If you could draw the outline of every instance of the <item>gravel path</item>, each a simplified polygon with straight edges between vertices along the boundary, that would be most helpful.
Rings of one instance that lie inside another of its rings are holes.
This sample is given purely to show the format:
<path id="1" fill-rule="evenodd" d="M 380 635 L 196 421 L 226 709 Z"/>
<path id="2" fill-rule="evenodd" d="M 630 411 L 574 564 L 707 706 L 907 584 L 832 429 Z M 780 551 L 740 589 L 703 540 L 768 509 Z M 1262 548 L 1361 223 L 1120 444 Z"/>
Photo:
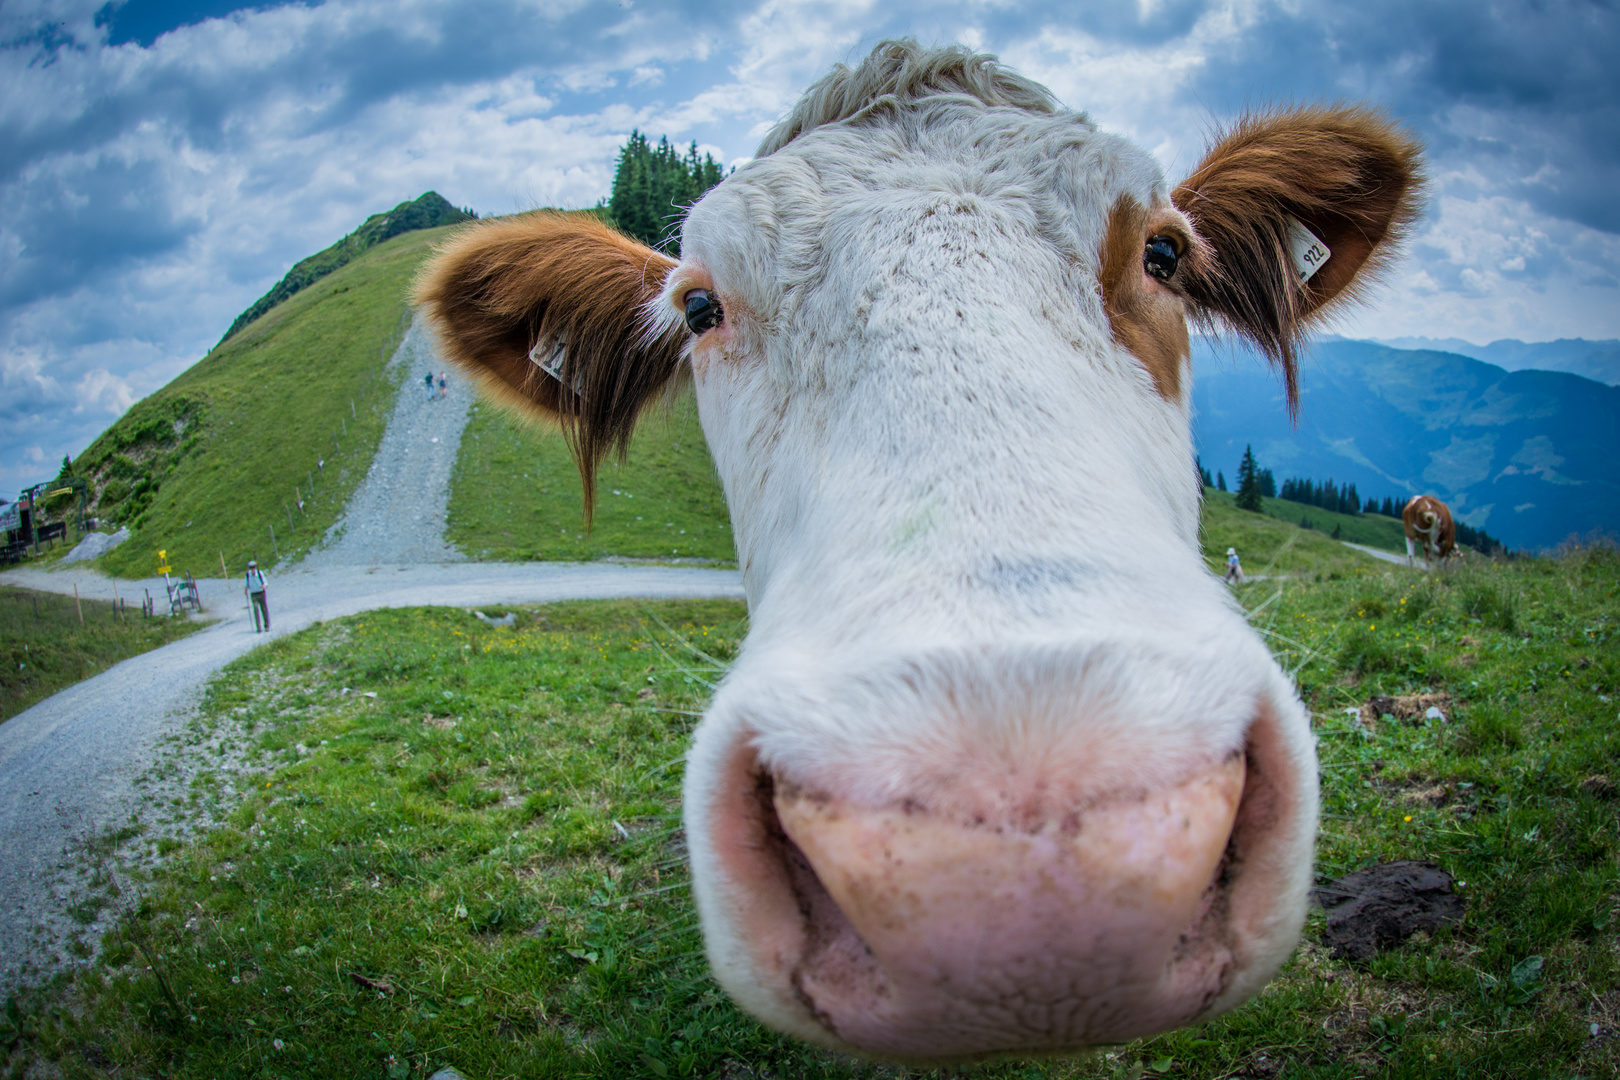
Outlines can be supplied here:
<path id="1" fill-rule="evenodd" d="M 460 562 L 467 557 L 447 543 L 443 537 L 451 475 L 476 391 L 439 353 L 420 316 L 413 323 L 389 363 L 403 380 L 390 421 L 368 472 L 339 521 L 331 528 L 320 547 L 306 556 L 300 565 L 311 568 Z M 449 373 L 446 397 L 440 398 L 436 387 L 430 396 L 424 389 L 423 376 L 431 371 L 436 378 L 441 371 Z"/>
<path id="2" fill-rule="evenodd" d="M 1405 556 L 1380 549 L 1347 541 L 1339 541 L 1346 546 L 1385 562 L 1403 566 L 1406 566 L 1408 561 Z M 1417 569 L 1428 570 L 1427 565 L 1418 562 Z"/>

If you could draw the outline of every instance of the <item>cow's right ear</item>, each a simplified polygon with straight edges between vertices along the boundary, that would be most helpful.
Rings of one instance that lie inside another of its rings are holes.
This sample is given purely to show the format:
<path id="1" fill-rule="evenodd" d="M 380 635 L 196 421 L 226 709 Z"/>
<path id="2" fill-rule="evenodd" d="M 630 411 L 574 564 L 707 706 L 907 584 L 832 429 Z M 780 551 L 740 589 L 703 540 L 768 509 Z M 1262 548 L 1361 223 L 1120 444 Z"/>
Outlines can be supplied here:
<path id="1" fill-rule="evenodd" d="M 682 327 L 647 329 L 642 309 L 657 296 L 673 261 L 583 213 L 538 212 L 474 225 L 459 232 L 434 255 L 417 280 L 415 294 L 449 358 L 475 375 L 486 391 L 528 415 L 558 423 L 577 462 L 584 487 L 586 514 L 592 512 L 596 466 L 611 452 L 624 453 L 639 414 L 679 370 L 687 336 Z"/>

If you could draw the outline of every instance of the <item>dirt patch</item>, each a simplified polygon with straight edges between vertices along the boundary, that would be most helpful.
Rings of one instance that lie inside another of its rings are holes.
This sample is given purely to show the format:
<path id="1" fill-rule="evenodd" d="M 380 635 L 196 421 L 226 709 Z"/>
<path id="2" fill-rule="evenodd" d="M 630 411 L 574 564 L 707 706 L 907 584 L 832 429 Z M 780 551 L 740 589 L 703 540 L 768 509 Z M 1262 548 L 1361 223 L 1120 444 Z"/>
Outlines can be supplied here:
<path id="1" fill-rule="evenodd" d="M 1328 914 L 1322 940 L 1336 959 L 1364 962 L 1380 951 L 1398 946 L 1420 931 L 1430 933 L 1463 920 L 1466 900 L 1454 892 L 1452 875 L 1431 862 L 1401 861 L 1357 871 L 1313 891 L 1313 897 Z"/>
<path id="2" fill-rule="evenodd" d="M 1363 727 L 1370 731 L 1376 731 L 1379 719 L 1384 715 L 1392 716 L 1397 721 L 1422 723 L 1430 708 L 1438 709 L 1444 719 L 1449 721 L 1453 715 L 1453 700 L 1449 693 L 1443 691 L 1439 693 L 1390 696 L 1373 695 L 1360 708 L 1359 718 Z"/>

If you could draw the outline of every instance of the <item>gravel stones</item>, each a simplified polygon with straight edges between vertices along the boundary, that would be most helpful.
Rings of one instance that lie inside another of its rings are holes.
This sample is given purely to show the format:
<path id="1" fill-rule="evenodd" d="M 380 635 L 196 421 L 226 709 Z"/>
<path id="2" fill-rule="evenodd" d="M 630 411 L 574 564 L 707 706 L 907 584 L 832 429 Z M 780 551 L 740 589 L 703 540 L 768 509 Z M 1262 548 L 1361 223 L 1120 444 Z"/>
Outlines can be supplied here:
<path id="1" fill-rule="evenodd" d="M 364 566 L 460 562 L 467 557 L 444 540 L 450 480 L 475 392 L 468 379 L 445 360 L 419 316 L 413 323 L 389 364 L 400 384 L 390 421 L 366 476 L 320 547 L 306 556 L 301 567 Z M 436 379 L 441 371 L 448 373 L 446 396 L 426 395 L 422 376 L 430 371 Z"/>

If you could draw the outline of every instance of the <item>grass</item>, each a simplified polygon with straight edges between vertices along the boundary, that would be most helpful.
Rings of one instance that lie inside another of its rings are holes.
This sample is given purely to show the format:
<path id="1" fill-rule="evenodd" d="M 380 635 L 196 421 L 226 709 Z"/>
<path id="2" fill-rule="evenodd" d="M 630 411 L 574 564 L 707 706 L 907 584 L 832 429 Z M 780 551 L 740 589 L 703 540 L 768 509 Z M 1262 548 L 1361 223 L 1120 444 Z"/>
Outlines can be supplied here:
<path id="1" fill-rule="evenodd" d="M 1401 520 L 1374 514 L 1351 515 L 1328 511 L 1287 500 L 1262 498 L 1262 511 L 1266 516 L 1298 526 L 1302 520 L 1308 522 L 1309 530 L 1319 532 L 1332 539 L 1333 532 L 1338 529 L 1338 539 L 1403 554 L 1405 550 L 1404 532 Z M 1206 506 L 1220 505 L 1236 509 L 1234 494 L 1206 487 L 1204 493 Z"/>
<path id="2" fill-rule="evenodd" d="M 89 678 L 118 663 L 201 629 L 203 624 L 180 618 L 142 618 L 137 605 L 120 620 L 110 602 L 83 599 L 76 605 L 74 597 L 0 585 L 0 723 L 62 689 Z"/>
<path id="3" fill-rule="evenodd" d="M 682 750 L 714 676 L 745 632 L 739 604 L 574 603 L 520 611 L 515 627 L 492 630 L 463 612 L 419 609 L 361 616 L 302 632 L 238 661 L 209 691 L 204 722 L 247 726 L 268 770 L 225 826 L 177 852 L 91 970 L 15 1002 L 15 1063 L 46 1057 L 66 1075 L 421 1077 L 449 1062 L 476 1080 L 510 1077 L 945 1075 L 849 1062 L 767 1033 L 731 1007 L 706 977 L 688 899 L 677 814 Z M 1334 960 L 1320 944 L 1320 914 L 1279 978 L 1255 1001 L 1224 1020 L 1067 1062 L 1012 1062 L 971 1069 L 982 1077 L 1600 1077 L 1620 1071 L 1620 861 L 1614 764 L 1620 757 L 1620 556 L 1580 549 L 1558 559 L 1530 559 L 1421 576 L 1393 566 L 1259 583 L 1240 593 L 1276 656 L 1296 677 L 1320 738 L 1324 813 L 1316 860 L 1322 880 L 1391 859 L 1432 859 L 1456 876 L 1469 907 L 1463 925 L 1356 964 Z M 1360 723 L 1346 713 L 1376 695 L 1445 690 L 1454 700 L 1446 721 Z"/>
<path id="4" fill-rule="evenodd" d="M 1225 552 L 1229 546 L 1238 550 L 1246 576 L 1271 578 L 1281 576 L 1323 579 L 1357 573 L 1376 565 L 1371 557 L 1354 551 L 1319 531 L 1302 529 L 1270 516 L 1236 509 L 1231 496 L 1206 489 L 1202 518 L 1202 543 L 1205 560 L 1214 572 L 1225 574 Z"/>
<path id="5" fill-rule="evenodd" d="M 222 553 L 234 575 L 250 556 L 263 560 L 299 555 L 322 537 L 366 473 L 391 411 L 395 386 L 381 368 L 402 328 L 410 279 L 442 229 L 407 233 L 379 245 L 284 302 L 230 338 L 160 391 L 137 404 L 78 458 L 78 471 L 94 477 L 99 502 L 92 508 L 105 522 L 130 524 L 134 536 L 96 564 L 110 574 L 149 577 L 158 570 L 156 551 L 165 549 L 176 572 L 214 573 Z"/>
<path id="6" fill-rule="evenodd" d="M 702 559 L 732 566 L 736 557 L 724 498 L 698 422 L 695 400 L 688 389 L 665 412 L 653 411 L 639 429 L 625 464 L 607 463 L 599 473 L 594 524 L 588 531 L 584 524 L 579 474 L 559 433 L 529 424 L 484 402 L 477 405 L 463 438 L 451 485 L 447 538 L 473 558 L 497 560 L 587 560 L 611 556 L 644 559 Z"/>

